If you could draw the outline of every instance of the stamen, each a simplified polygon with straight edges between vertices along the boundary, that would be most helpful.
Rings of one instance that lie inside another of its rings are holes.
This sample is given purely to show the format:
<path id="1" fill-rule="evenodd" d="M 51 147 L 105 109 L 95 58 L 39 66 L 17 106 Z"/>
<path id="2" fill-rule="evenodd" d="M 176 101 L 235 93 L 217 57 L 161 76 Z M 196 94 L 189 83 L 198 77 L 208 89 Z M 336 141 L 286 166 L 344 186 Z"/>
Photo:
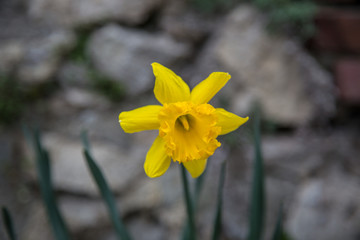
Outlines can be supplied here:
<path id="1" fill-rule="evenodd" d="M 164 106 L 164 107 L 159 113 L 159 119 L 160 123 L 159 134 L 164 140 L 166 144 L 167 153 L 174 161 L 183 162 L 199 159 L 205 159 L 212 155 L 214 151 L 221 145 L 216 139 L 222 129 L 217 125 L 217 119 L 215 114 L 215 110 L 210 104 L 201 104 L 197 105 L 191 102 L 176 102 Z"/>
<path id="2" fill-rule="evenodd" d="M 190 126 L 188 120 L 187 115 L 183 115 L 177 118 L 179 119 L 177 119 L 179 122 L 187 132 L 190 128 Z"/>

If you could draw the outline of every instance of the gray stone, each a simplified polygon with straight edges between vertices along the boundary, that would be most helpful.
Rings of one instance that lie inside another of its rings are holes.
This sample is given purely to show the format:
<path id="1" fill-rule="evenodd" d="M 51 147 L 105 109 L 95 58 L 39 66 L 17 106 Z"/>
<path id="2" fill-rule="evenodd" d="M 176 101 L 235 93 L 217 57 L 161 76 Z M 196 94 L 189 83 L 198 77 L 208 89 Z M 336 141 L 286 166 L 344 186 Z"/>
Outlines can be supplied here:
<path id="1" fill-rule="evenodd" d="M 4 0 L 1 5 L 0 14 L 0 71 L 3 72 L 17 75 L 30 81 L 29 79 L 35 79 L 40 82 L 45 78 L 48 78 L 56 69 L 55 62 L 57 62 L 56 58 L 65 52 L 75 40 L 73 34 L 68 30 L 60 28 L 56 25 L 52 25 L 47 22 L 41 22 L 30 18 L 22 11 L 22 7 L 18 6 L 12 1 Z"/>
<path id="2" fill-rule="evenodd" d="M 209 18 L 207 19 L 202 17 L 185 1 L 172 0 L 168 0 L 164 10 L 161 16 L 160 23 L 160 27 L 163 29 L 175 38 L 184 41 L 192 42 L 197 43 L 204 39 L 206 35 L 210 33 L 211 29 L 211 20 L 214 18 Z"/>
<path id="3" fill-rule="evenodd" d="M 10 43 L 0 46 L 0 73 L 7 74 L 9 74 L 15 71 L 16 67 L 23 58 L 24 56 L 24 45 L 19 42 L 8 42 Z"/>
<path id="4" fill-rule="evenodd" d="M 266 177 L 266 199 L 267 203 L 266 222 L 266 239 L 270 237 L 277 216 L 280 203 L 285 205 L 285 213 L 290 212 L 288 227 L 290 235 L 294 234 L 294 239 L 339 239 L 338 234 L 333 238 L 329 238 L 326 232 L 328 227 L 340 232 L 348 224 L 351 231 L 350 235 L 355 237 L 356 233 L 354 225 L 349 224 L 350 220 L 343 219 L 344 214 L 336 210 L 328 212 L 322 207 L 328 203 L 322 203 L 312 207 L 304 206 L 303 199 L 306 194 L 312 199 L 321 199 L 318 201 L 325 201 L 329 200 L 334 207 L 339 209 L 342 202 L 346 205 L 350 202 L 357 202 L 359 193 L 348 194 L 355 188 L 358 169 L 353 163 L 354 157 L 358 155 L 354 150 L 356 139 L 355 135 L 335 131 L 324 136 L 317 133 L 303 133 L 295 135 L 269 136 L 264 136 L 262 140 L 262 148 Z M 241 232 L 241 227 L 236 228 L 230 219 L 236 222 L 242 222 L 243 229 L 247 230 L 246 225 L 247 219 L 234 215 L 229 212 L 224 211 L 227 231 L 235 236 L 247 236 Z M 245 202 L 248 207 L 246 191 L 240 188 L 234 190 L 236 196 L 230 196 L 230 201 L 226 196 L 225 201 Z M 335 229 L 335 224 L 323 228 L 321 221 L 334 218 L 344 222 Z M 246 151 L 243 158 L 247 162 L 252 162 L 254 151 L 252 146 L 245 146 Z M 233 184 L 250 187 L 251 182 L 237 180 L 232 177 Z M 345 201 L 340 200 L 339 197 L 332 197 L 324 192 L 335 195 L 336 189 L 345 188 L 338 192 L 339 196 L 344 196 Z M 235 169 L 245 169 L 243 166 Z M 350 187 L 344 187 L 347 182 Z M 240 176 L 244 174 L 238 170 Z M 340 239 L 354 239 L 350 237 Z M 231 205 L 234 210 L 236 205 Z M 241 208 L 246 215 L 246 210 Z M 245 170 L 248 175 L 249 170 Z M 340 217 L 332 217 L 338 215 Z"/>
<path id="5" fill-rule="evenodd" d="M 45 134 L 43 141 L 49 152 L 52 163 L 53 179 L 55 188 L 64 191 L 95 196 L 99 194 L 98 190 L 89 171 L 82 152 L 83 147 L 80 138 L 74 140 L 68 137 L 53 132 Z M 122 192 L 133 181 L 138 178 L 139 175 L 143 174 L 143 165 L 147 149 L 138 145 L 134 144 L 135 149 L 122 150 L 114 144 L 102 142 L 93 141 L 91 142 L 94 157 L 114 192 Z"/>
<path id="6" fill-rule="evenodd" d="M 68 226 L 72 232 L 79 232 L 85 229 L 94 228 L 101 222 L 102 224 L 106 223 L 110 224 L 110 220 L 108 214 L 105 203 L 100 199 L 95 200 L 73 197 L 68 197 L 64 196 L 58 199 L 58 201 L 60 210 Z"/>
<path id="7" fill-rule="evenodd" d="M 167 239 L 175 239 L 179 237 L 183 226 L 184 221 L 186 217 L 186 209 L 184 203 L 183 191 L 181 183 L 180 168 L 180 164 L 172 162 L 169 168 L 164 175 L 157 179 L 148 179 L 148 181 L 156 181 L 160 188 L 162 193 L 161 198 L 161 204 L 159 207 L 155 208 L 156 212 L 156 216 L 161 224 L 167 229 Z"/>
<path id="8" fill-rule="evenodd" d="M 160 34 L 152 34 L 136 30 L 132 30 L 112 24 L 104 27 L 98 30 L 90 37 L 90 41 L 88 47 L 88 52 L 93 63 L 98 70 L 114 80 L 118 81 L 125 85 L 127 92 L 131 95 L 136 95 L 152 88 L 153 87 L 154 79 L 152 72 L 151 63 L 156 61 L 168 67 L 172 66 L 180 60 L 189 55 L 190 49 L 188 45 L 174 41 L 173 39 L 166 35 Z"/>
<path id="9" fill-rule="evenodd" d="M 118 119 L 119 113 L 122 111 L 126 111 L 147 104 L 141 104 L 132 106 L 127 103 L 100 107 L 102 105 L 95 101 L 94 105 L 84 108 L 75 108 L 66 103 L 64 98 L 60 96 L 52 98 L 49 108 L 51 118 L 48 118 L 44 125 L 48 126 L 52 126 L 52 129 L 56 129 L 56 132 L 63 135 L 74 139 L 79 137 L 81 130 L 84 129 L 88 130 L 90 139 L 94 136 L 95 140 L 108 141 L 113 144 L 115 144 L 121 149 L 133 150 L 137 147 L 140 149 L 149 148 L 156 137 L 158 133 L 155 131 L 146 131 L 134 134 L 128 134 L 124 132 L 120 126 Z M 145 154 L 143 158 L 145 161 Z"/>
<path id="10" fill-rule="evenodd" d="M 163 0 L 105 0 L 101 1 L 95 0 L 77 0 L 73 1 L 67 0 L 33 0 L 30 1 L 28 10 L 30 15 L 33 17 L 42 19 L 46 21 L 51 21 L 60 24 L 74 26 L 93 24 L 95 23 L 107 21 L 119 21 L 126 24 L 133 25 L 137 25 L 145 22 L 149 18 L 153 11 L 160 7 Z"/>
<path id="11" fill-rule="evenodd" d="M 330 149 L 334 146 L 326 146 L 327 150 L 321 148 L 322 140 L 318 139 L 311 135 L 309 135 L 305 138 L 300 136 L 288 135 L 289 136 L 284 135 L 282 136 L 267 136 L 262 139 L 262 149 L 264 158 L 266 161 L 267 174 L 273 177 L 287 181 L 291 183 L 297 183 L 301 179 L 309 175 L 313 171 L 324 165 L 326 160 L 322 156 Z M 253 157 L 253 147 L 251 147 L 247 154 Z"/>
<path id="12" fill-rule="evenodd" d="M 93 111 L 101 109 L 105 111 L 110 108 L 110 103 L 104 96 L 97 93 L 93 91 L 86 90 L 81 88 L 66 88 L 65 90 L 59 91 L 49 99 L 48 104 L 48 108 L 49 114 L 56 118 L 58 123 L 62 120 L 67 118 L 67 126 L 69 126 L 69 118 L 73 118 L 80 112 L 88 110 Z M 77 130 L 73 130 L 77 134 L 80 132 Z M 63 127 L 63 129 L 67 127 Z"/>
<path id="13" fill-rule="evenodd" d="M 57 78 L 61 86 L 64 88 L 78 87 L 85 88 L 91 88 L 91 87 L 93 83 L 91 79 L 89 70 L 86 64 L 77 62 L 69 61 L 62 64 L 58 71 Z"/>
<path id="14" fill-rule="evenodd" d="M 297 195 L 296 200 L 290 209 L 290 213 L 288 217 L 288 221 L 287 228 L 293 239 L 298 240 L 312 239 L 325 240 L 335 240 L 339 239 L 348 240 L 356 239 L 360 233 L 360 210 L 359 206 L 360 198 L 360 184 L 358 179 L 337 171 L 323 178 L 318 178 L 310 179 L 304 183 Z"/>
<path id="15" fill-rule="evenodd" d="M 319 66 L 314 59 L 304 52 L 298 44 L 284 37 L 271 35 L 265 30 L 266 23 L 255 9 L 249 6 L 241 5 L 232 12 L 222 28 L 214 48 L 217 61 L 233 75 L 232 90 L 234 97 L 231 101 L 232 109 L 239 113 L 246 113 L 250 111 L 251 102 L 260 101 L 266 118 L 277 123 L 292 126 L 303 125 L 314 119 L 327 119 L 334 113 L 335 105 L 334 89 L 330 75 Z"/>
<path id="16" fill-rule="evenodd" d="M 17 74 L 18 78 L 23 82 L 27 84 L 35 84 L 42 83 L 48 80 L 55 75 L 61 59 L 61 55 L 65 53 L 71 49 L 75 43 L 75 36 L 73 32 L 66 30 L 59 30 L 54 32 L 43 38 L 37 39 L 26 44 L 26 49 L 24 58 L 19 67 Z"/>
<path id="17" fill-rule="evenodd" d="M 149 210 L 154 209 L 160 206 L 163 202 L 164 193 L 161 184 L 160 179 L 152 179 L 145 177 L 147 178 L 142 178 L 133 183 L 131 187 L 128 192 L 126 192 L 125 196 L 119 200 L 119 207 L 122 211 L 124 213 L 135 211 Z"/>
<path id="18" fill-rule="evenodd" d="M 136 218 L 129 221 L 129 230 L 133 239 L 138 239 L 159 240 L 164 240 L 169 239 L 167 234 L 164 228 L 161 224 L 157 223 L 153 220 L 150 218 L 142 217 L 140 218 Z"/>
<path id="19" fill-rule="evenodd" d="M 1 0 L 0 17 L 0 45 L 7 44 L 7 42 L 13 42 L 22 41 L 22 43 L 26 43 L 30 40 L 45 36 L 54 31 L 57 27 L 52 24 L 48 22 L 43 22 L 33 19 L 27 15 L 25 11 L 27 4 L 31 1 L 17 0 Z"/>
<path id="20" fill-rule="evenodd" d="M 78 88 L 72 88 L 65 91 L 64 96 L 63 95 L 65 101 L 70 107 L 77 108 L 102 108 L 102 109 L 106 108 L 109 104 L 105 97 L 95 93 L 85 90 Z"/>
<path id="21" fill-rule="evenodd" d="M 45 207 L 41 201 L 34 201 L 33 203 L 28 205 L 28 211 L 27 216 L 29 216 L 25 218 L 24 224 L 21 229 L 17 232 L 19 239 L 36 240 L 46 240 L 53 239 L 53 233 L 51 229 L 50 223 L 47 217 Z M 16 216 L 13 217 L 16 219 Z"/>
<path id="22" fill-rule="evenodd" d="M 227 238 L 236 240 L 247 239 L 249 232 L 249 224 L 250 208 L 252 203 L 250 198 L 251 194 L 251 185 L 252 183 L 250 174 L 246 174 L 248 175 L 245 180 L 228 178 L 228 183 L 224 189 L 223 218 L 224 234 Z M 286 180 L 266 176 L 265 181 L 265 210 L 266 208 L 264 223 L 264 239 L 271 239 L 281 204 L 291 202 L 293 194 L 296 189 L 294 184 Z M 247 173 L 253 170 L 251 169 L 247 169 Z M 211 222 L 207 224 L 211 226 Z"/>
<path id="23" fill-rule="evenodd" d="M 298 183 L 304 179 L 315 174 L 321 176 L 327 173 L 334 165 L 338 170 L 345 169 L 353 175 L 358 175 L 360 171 L 359 165 L 355 163 L 356 156 L 359 155 L 359 144 L 356 139 L 356 134 L 344 129 L 341 131 L 334 131 L 325 135 L 317 133 L 304 133 L 296 135 L 270 136 L 263 137 L 262 142 L 262 147 L 264 159 L 266 159 L 265 164 L 268 175 L 274 177 L 294 183 Z M 250 160 L 253 155 L 253 147 L 249 145 L 247 155 Z"/>
<path id="24" fill-rule="evenodd" d="M 127 228 L 132 239 L 140 239 L 159 240 L 174 239 L 170 238 L 165 228 L 160 224 L 150 217 L 145 214 L 138 214 L 126 222 Z M 109 231 L 101 234 L 93 234 L 85 239 L 91 239 L 98 240 L 96 239 L 112 240 L 116 240 L 120 238 L 116 235 L 114 231 L 110 232 Z"/>
<path id="25" fill-rule="evenodd" d="M 181 230 L 185 221 L 186 217 L 186 209 L 183 201 L 183 197 L 182 196 L 175 202 L 173 202 L 171 206 L 165 206 L 159 210 L 157 212 L 161 222 L 162 223 L 167 227 L 168 231 L 168 235 L 170 239 L 175 239 L 179 237 L 181 233 Z"/>
<path id="26" fill-rule="evenodd" d="M 315 179 L 321 182 L 322 188 L 327 189 L 328 184 L 331 192 L 335 195 L 336 189 L 345 188 L 337 193 L 345 198 L 344 205 L 348 202 L 358 202 L 358 191 L 348 194 L 355 188 L 358 170 L 354 162 L 359 153 L 353 151 L 358 148 L 355 134 L 344 134 L 344 130 L 340 131 L 334 131 L 330 134 L 322 135 L 314 132 L 279 136 L 262 136 L 262 149 L 266 179 L 266 224 L 265 239 L 270 239 L 271 234 L 277 218 L 280 203 L 284 204 L 286 213 L 290 212 L 288 228 L 289 233 L 295 233 L 294 237 L 301 236 L 296 240 L 307 239 L 320 239 L 317 234 L 325 230 L 320 227 L 320 219 L 330 219 L 338 213 L 338 222 L 344 220 L 345 224 L 341 224 L 334 231 L 342 232 L 342 230 L 350 221 L 341 218 L 345 215 L 339 212 L 329 213 L 323 211 L 321 205 L 309 209 L 299 206 L 303 195 L 303 188 L 308 186 L 308 179 Z M 249 197 L 252 179 L 252 167 L 254 156 L 254 151 L 252 143 L 245 143 L 242 150 L 238 146 L 228 157 L 227 185 L 224 189 L 224 206 L 223 211 L 224 231 L 229 239 L 244 239 L 247 235 L 250 200 Z M 308 225 L 315 225 L 307 231 L 308 227 L 305 222 L 312 217 L 316 218 Z M 319 193 L 322 199 L 333 199 L 333 197 Z M 333 200 L 335 205 L 340 205 L 341 201 L 337 197 Z M 308 187 L 313 192 L 317 192 L 318 187 Z M 351 234 L 355 235 L 355 227 L 351 227 Z M 337 235 L 333 239 L 343 239 Z M 350 187 L 344 186 L 348 182 Z M 215 173 L 210 175 L 216 177 Z M 342 173 L 345 169 L 347 173 Z M 309 216 L 313 211 L 313 215 Z"/>

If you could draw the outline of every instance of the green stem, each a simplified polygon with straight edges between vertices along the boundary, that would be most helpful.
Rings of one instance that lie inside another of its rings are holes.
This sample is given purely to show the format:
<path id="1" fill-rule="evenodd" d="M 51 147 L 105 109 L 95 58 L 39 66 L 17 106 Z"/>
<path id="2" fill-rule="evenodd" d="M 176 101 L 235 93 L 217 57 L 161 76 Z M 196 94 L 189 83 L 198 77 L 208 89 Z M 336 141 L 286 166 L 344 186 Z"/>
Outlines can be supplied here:
<path id="1" fill-rule="evenodd" d="M 260 118 L 260 111 L 258 107 L 255 112 L 254 127 L 254 137 L 255 157 L 253 165 L 253 178 L 251 194 L 250 219 L 250 227 L 248 240 L 261 240 L 263 231 L 265 214 L 265 208 L 264 177 L 263 160 L 261 148 Z"/>
<path id="2" fill-rule="evenodd" d="M 220 174 L 219 183 L 218 189 L 217 202 L 215 217 L 214 221 L 213 230 L 212 240 L 216 240 L 220 237 L 222 229 L 221 228 L 222 207 L 223 197 L 223 189 L 225 180 L 226 162 L 227 161 L 224 161 L 221 166 L 221 170 Z"/>
<path id="3" fill-rule="evenodd" d="M 196 214 L 198 204 L 198 202 L 203 185 L 204 180 L 206 173 L 206 168 L 205 170 L 196 180 L 195 186 L 195 190 L 193 194 L 193 210 L 195 216 Z M 182 232 L 182 236 L 181 239 L 184 240 L 188 240 L 189 232 L 189 223 L 187 220 L 184 224 Z"/>
<path id="4" fill-rule="evenodd" d="M 191 199 L 189 190 L 188 181 L 186 175 L 185 167 L 181 164 L 181 173 L 183 185 L 184 194 L 187 212 L 188 217 L 189 229 L 189 240 L 194 240 L 196 239 L 195 228 L 195 224 L 193 212 L 193 205 Z"/>
<path id="5" fill-rule="evenodd" d="M 6 207 L 2 207 L 2 217 L 5 227 L 7 233 L 10 240 L 16 240 L 14 228 L 12 218 L 7 208 Z"/>

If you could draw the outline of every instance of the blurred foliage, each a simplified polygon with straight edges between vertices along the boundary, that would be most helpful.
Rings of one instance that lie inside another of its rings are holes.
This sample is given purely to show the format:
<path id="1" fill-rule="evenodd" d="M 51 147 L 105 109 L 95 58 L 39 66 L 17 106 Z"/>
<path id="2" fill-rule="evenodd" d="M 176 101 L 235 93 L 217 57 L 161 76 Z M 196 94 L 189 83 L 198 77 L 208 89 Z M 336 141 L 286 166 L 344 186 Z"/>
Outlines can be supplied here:
<path id="1" fill-rule="evenodd" d="M 237 148 L 240 141 L 240 136 L 238 132 L 234 131 L 222 136 L 219 136 L 220 142 L 224 142 L 226 145 L 230 147 L 230 149 L 235 149 Z"/>
<path id="2" fill-rule="evenodd" d="M 76 31 L 77 39 L 77 41 L 74 48 L 71 52 L 69 56 L 69 59 L 74 61 L 77 62 L 86 63 L 88 64 L 89 62 L 88 57 L 86 53 L 86 49 L 87 43 L 90 37 L 91 31 L 90 29 L 86 28 L 81 28 Z"/>
<path id="3" fill-rule="evenodd" d="M 51 166 L 51 162 L 49 153 L 47 149 L 43 145 L 41 139 L 40 132 L 37 130 L 32 130 L 24 126 L 25 135 L 30 145 L 32 145 L 36 157 L 35 158 L 37 173 L 40 189 L 40 190 L 49 221 L 51 226 L 56 240 L 71 240 L 68 228 L 64 220 L 60 211 L 56 197 L 55 189 L 53 187 Z"/>
<path id="4" fill-rule="evenodd" d="M 123 100 L 126 94 L 126 90 L 124 86 L 118 82 L 111 79 L 93 68 L 89 57 L 86 52 L 86 49 L 92 30 L 91 28 L 82 28 L 77 30 L 77 42 L 74 48 L 70 54 L 68 58 L 73 61 L 84 64 L 87 69 L 88 75 L 92 83 L 91 83 L 94 89 L 106 97 L 110 100 L 114 102 L 118 102 Z"/>
<path id="5" fill-rule="evenodd" d="M 241 1 L 238 0 L 190 0 L 190 4 L 196 9 L 202 12 L 208 13 L 212 13 L 214 12 L 227 10 L 231 8 Z"/>
<path id="6" fill-rule="evenodd" d="M 24 108 L 24 100 L 22 92 L 17 81 L 7 76 L 0 74 L 0 124 L 10 124 L 19 119 Z"/>
<path id="7" fill-rule="evenodd" d="M 191 6 L 200 11 L 206 13 L 212 13 L 229 10 L 233 8 L 239 3 L 250 2 L 254 4 L 258 8 L 265 13 L 269 20 L 268 29 L 272 32 L 283 32 L 299 38 L 304 41 L 311 37 L 315 32 L 315 28 L 313 24 L 313 18 L 317 10 L 314 2 L 310 0 L 247 0 L 249 1 L 239 0 L 190 0 Z"/>
<path id="8" fill-rule="evenodd" d="M 313 19 L 316 12 L 316 6 L 314 2 L 309 0 L 253 0 L 255 5 L 262 10 L 268 15 L 269 23 L 268 27 L 270 31 L 281 31 L 299 37 L 300 39 L 305 40 L 312 36 L 315 32 L 315 28 L 313 23 Z"/>
<path id="9" fill-rule="evenodd" d="M 2 207 L 2 218 L 5 230 L 6 230 L 9 240 L 15 240 L 17 239 L 16 236 L 14 229 L 12 217 L 9 211 L 6 207 Z"/>
<path id="10" fill-rule="evenodd" d="M 50 81 L 46 82 L 30 86 L 25 89 L 24 87 L 20 88 L 24 91 L 21 91 L 22 96 L 24 100 L 24 102 L 31 102 L 44 98 L 50 97 L 56 92 L 59 87 L 58 83 L 55 81 Z"/>
<path id="11" fill-rule="evenodd" d="M 93 69 L 89 70 L 89 74 L 90 78 L 92 81 L 93 87 L 99 92 L 105 96 L 110 100 L 114 102 L 118 102 L 124 99 L 126 95 L 126 91 L 125 87 L 121 84 L 110 79 L 97 71 Z"/>
<path id="12" fill-rule="evenodd" d="M 102 171 L 98 165 L 95 161 L 91 153 L 90 144 L 86 132 L 82 132 L 82 139 L 84 147 L 83 153 L 87 163 L 88 168 L 90 171 L 92 176 L 95 181 L 104 201 L 107 208 L 109 216 L 111 220 L 116 231 L 117 238 L 121 240 L 131 240 L 132 238 L 123 222 L 118 209 L 115 198 L 104 175 Z"/>
<path id="13" fill-rule="evenodd" d="M 239 144 L 240 144 L 244 141 L 248 143 L 254 139 L 254 133 L 252 129 L 254 128 L 254 123 L 253 119 L 255 118 L 255 114 L 251 112 L 242 116 L 249 116 L 249 120 L 236 131 L 228 133 L 229 134 L 219 136 L 220 142 L 224 142 L 230 149 L 237 149 Z M 263 135 L 270 135 L 293 131 L 293 128 L 285 126 L 280 125 L 273 121 L 267 120 L 269 119 L 261 118 L 259 125 L 260 129 Z M 260 110 L 259 110 L 262 115 L 265 114 Z"/>
<path id="14" fill-rule="evenodd" d="M 48 215 L 49 223 L 52 228 L 55 239 L 60 240 L 67 240 L 71 238 L 67 225 L 56 200 L 56 194 L 52 180 L 51 162 L 49 153 L 43 145 L 41 141 L 39 130 L 32 130 L 24 126 L 24 134 L 29 143 L 34 149 L 37 169 L 38 179 L 46 211 Z M 261 133 L 260 106 L 255 106 L 257 111 L 252 114 L 254 116 L 251 122 L 253 127 L 254 145 L 253 175 L 251 187 L 251 195 L 249 217 L 249 235 L 247 239 L 252 240 L 261 240 L 263 233 L 265 221 L 265 208 L 266 204 L 264 160 L 262 156 L 261 143 Z M 93 158 L 91 153 L 90 144 L 86 132 L 83 132 L 82 137 L 84 148 L 84 156 L 91 174 L 94 179 L 101 194 L 108 211 L 109 216 L 115 228 L 117 239 L 128 240 L 132 239 L 118 210 L 118 206 L 115 202 L 114 197 L 103 173 Z M 195 215 L 200 193 L 203 183 L 204 174 L 196 180 L 193 193 L 190 192 L 190 188 L 183 163 L 181 166 L 181 173 L 184 191 L 184 196 L 188 218 L 181 239 L 196 239 L 196 219 Z M 222 162 L 217 194 L 217 202 L 215 210 L 213 225 L 213 240 L 221 239 L 222 233 L 222 198 L 225 180 L 225 162 Z M 272 240 L 290 240 L 289 236 L 283 231 L 283 208 L 280 207 L 277 221 L 272 236 Z M 3 210 L 3 218 L 6 219 L 5 228 L 11 236 L 15 236 L 9 212 Z"/>
<path id="15" fill-rule="evenodd" d="M 283 227 L 284 214 L 283 203 L 281 203 L 280 206 L 278 215 L 276 223 L 273 234 L 271 240 L 292 240 L 292 239 L 285 231 Z"/>
<path id="16" fill-rule="evenodd" d="M 17 122 L 20 118 L 25 108 L 28 104 L 47 97 L 51 96 L 58 88 L 58 84 L 54 81 L 47 82 L 29 86 L 19 82 L 17 78 L 10 75 L 5 75 L 0 73 L 0 124 L 5 125 L 10 125 Z"/>
<path id="17" fill-rule="evenodd" d="M 217 196 L 217 202 L 216 207 L 215 214 L 212 231 L 212 240 L 216 240 L 220 239 L 221 234 L 223 230 L 222 223 L 222 218 L 223 212 L 222 214 L 223 200 L 223 191 L 225 183 L 226 165 L 226 161 L 222 161 L 221 167 L 219 181 Z"/>
<path id="18" fill-rule="evenodd" d="M 254 151 L 253 172 L 251 188 L 251 193 L 250 208 L 248 240 L 258 240 L 262 239 L 264 229 L 266 208 L 265 191 L 265 178 L 264 163 L 262 151 L 261 140 L 261 105 L 257 104 L 254 107 L 253 129 L 254 141 Z"/>

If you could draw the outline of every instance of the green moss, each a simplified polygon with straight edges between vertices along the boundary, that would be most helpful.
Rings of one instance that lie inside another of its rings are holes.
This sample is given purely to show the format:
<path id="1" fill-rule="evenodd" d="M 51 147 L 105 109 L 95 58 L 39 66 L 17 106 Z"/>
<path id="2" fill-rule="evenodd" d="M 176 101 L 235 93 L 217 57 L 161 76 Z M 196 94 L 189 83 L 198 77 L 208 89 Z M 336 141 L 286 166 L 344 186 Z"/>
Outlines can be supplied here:
<path id="1" fill-rule="evenodd" d="M 0 124 L 4 124 L 7 125 L 12 123 L 19 119 L 23 110 L 24 106 L 24 101 L 23 94 L 17 82 L 9 77 L 2 74 L 0 74 Z"/>
<path id="2" fill-rule="evenodd" d="M 315 32 L 315 28 L 313 24 L 313 18 L 316 13 L 317 9 L 315 4 L 313 1 L 305 0 L 253 0 L 253 3 L 267 15 L 269 20 L 269 30 L 273 32 L 284 32 L 291 35 L 296 36 L 302 40 L 305 40 L 311 37 Z"/>
<path id="3" fill-rule="evenodd" d="M 89 70 L 90 80 L 91 78 L 94 89 L 102 94 L 110 100 L 114 102 L 118 102 L 124 99 L 126 92 L 125 87 L 121 84 L 112 80 L 109 78 L 98 72 L 94 70 Z"/>
<path id="4" fill-rule="evenodd" d="M 38 100 L 52 96 L 52 94 L 58 90 L 59 86 L 57 82 L 55 81 L 50 81 L 35 85 L 25 88 L 27 89 L 22 91 L 23 99 L 27 102 L 34 102 Z"/>
<path id="5" fill-rule="evenodd" d="M 88 75 L 91 81 L 92 87 L 97 91 L 102 94 L 113 102 L 117 102 L 123 100 L 126 94 L 125 89 L 123 85 L 107 77 L 94 69 L 92 65 L 88 55 L 86 53 L 86 48 L 91 34 L 94 26 L 88 26 L 90 27 L 82 28 L 77 30 L 77 42 L 74 48 L 71 53 L 68 57 L 69 60 L 77 62 L 82 63 L 87 67 Z"/>
<path id="6" fill-rule="evenodd" d="M 239 2 L 241 2 L 238 0 L 190 0 L 190 3 L 192 7 L 202 12 L 207 13 L 212 13 L 221 11 L 225 11 L 232 8 L 234 6 Z"/>
<path id="7" fill-rule="evenodd" d="M 269 22 L 268 28 L 272 32 L 280 32 L 292 35 L 304 40 L 310 38 L 315 32 L 315 28 L 313 24 L 313 18 L 317 10 L 314 2 L 309 0 L 242 0 L 190 0 L 189 2 L 192 7 L 202 12 L 215 14 L 217 12 L 230 10 L 240 3 L 251 2 L 265 14 L 267 15 Z"/>
<path id="8" fill-rule="evenodd" d="M 69 59 L 77 62 L 88 63 L 88 57 L 86 54 L 86 47 L 92 31 L 90 28 L 81 28 L 76 31 L 77 39 L 77 41 L 74 48 L 71 52 L 69 56 Z"/>

